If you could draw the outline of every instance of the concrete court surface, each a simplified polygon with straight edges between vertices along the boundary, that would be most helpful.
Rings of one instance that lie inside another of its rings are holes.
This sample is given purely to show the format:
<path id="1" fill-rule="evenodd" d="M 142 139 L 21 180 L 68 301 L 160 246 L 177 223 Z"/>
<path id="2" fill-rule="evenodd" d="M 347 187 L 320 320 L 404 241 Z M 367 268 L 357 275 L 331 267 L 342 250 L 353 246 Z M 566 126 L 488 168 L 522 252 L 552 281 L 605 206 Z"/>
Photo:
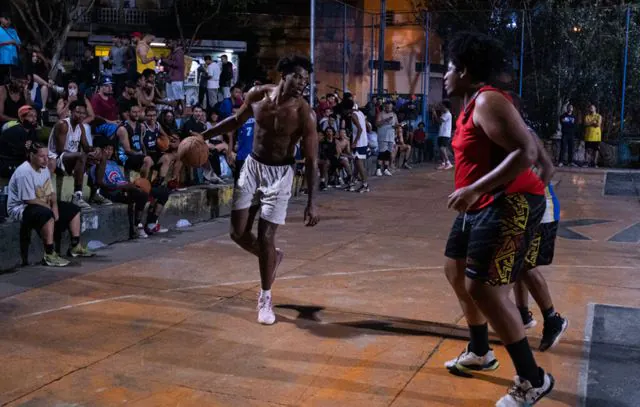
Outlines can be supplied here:
<path id="1" fill-rule="evenodd" d="M 222 219 L 165 237 L 115 245 L 93 258 L 61 271 L 35 267 L 0 276 L 0 404 L 14 406 L 400 406 L 493 406 L 509 385 L 515 372 L 502 345 L 494 345 L 502 365 L 497 371 L 467 379 L 449 375 L 442 362 L 457 356 L 466 343 L 463 316 L 442 271 L 444 245 L 455 214 L 446 209 L 446 197 L 452 190 L 452 172 L 444 173 L 425 168 L 400 172 L 393 177 L 373 180 L 371 193 L 362 195 L 334 190 L 318 195 L 321 223 L 313 229 L 301 225 L 305 197 L 292 199 L 287 225 L 279 230 L 278 243 L 287 253 L 273 291 L 278 323 L 268 327 L 257 325 L 255 308 L 259 284 L 256 259 L 235 246 L 227 237 L 228 219 Z M 539 364 L 556 376 L 556 389 L 540 406 L 606 405 L 620 407 L 638 405 L 600 400 L 600 405 L 583 398 L 589 379 L 586 359 L 585 322 L 590 328 L 589 309 L 596 303 L 640 308 L 639 245 L 632 239 L 611 239 L 639 222 L 637 196 L 603 196 L 604 172 L 559 172 L 556 176 L 564 223 L 557 245 L 555 264 L 545 269 L 557 310 L 569 318 L 570 327 L 561 345 L 548 353 L 535 353 Z M 531 346 L 537 348 L 542 328 L 541 323 L 529 333 Z M 533 305 L 534 316 L 541 322 L 540 311 Z M 618 363 L 640 363 L 639 359 L 623 360 Z"/>

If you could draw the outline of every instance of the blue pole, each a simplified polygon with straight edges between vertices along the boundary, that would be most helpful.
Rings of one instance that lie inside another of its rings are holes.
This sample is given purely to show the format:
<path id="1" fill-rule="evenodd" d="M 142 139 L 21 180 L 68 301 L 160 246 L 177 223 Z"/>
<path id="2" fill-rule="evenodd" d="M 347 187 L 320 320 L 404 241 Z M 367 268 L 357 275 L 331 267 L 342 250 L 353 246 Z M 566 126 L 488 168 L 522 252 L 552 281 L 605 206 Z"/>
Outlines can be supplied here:
<path id="1" fill-rule="evenodd" d="M 520 67 L 519 78 L 519 96 L 522 97 L 523 83 L 523 73 L 524 55 L 525 33 L 525 12 L 523 9 L 522 13 L 521 36 L 520 59 L 520 64 L 519 69 Z"/>
<path id="2" fill-rule="evenodd" d="M 310 57 L 311 61 L 315 66 L 315 26 L 316 20 L 315 11 L 315 0 L 310 0 Z M 310 104 L 313 109 L 315 102 L 316 85 L 315 82 L 315 73 L 312 72 L 310 76 Z"/>
<path id="3" fill-rule="evenodd" d="M 631 8 L 627 6 L 626 15 L 626 23 L 625 42 L 624 59 L 623 70 L 622 93 L 621 107 L 620 126 L 619 149 L 620 149 L 622 139 L 624 130 L 625 107 L 626 89 L 627 70 L 628 58 L 628 52 L 629 30 L 630 24 Z"/>

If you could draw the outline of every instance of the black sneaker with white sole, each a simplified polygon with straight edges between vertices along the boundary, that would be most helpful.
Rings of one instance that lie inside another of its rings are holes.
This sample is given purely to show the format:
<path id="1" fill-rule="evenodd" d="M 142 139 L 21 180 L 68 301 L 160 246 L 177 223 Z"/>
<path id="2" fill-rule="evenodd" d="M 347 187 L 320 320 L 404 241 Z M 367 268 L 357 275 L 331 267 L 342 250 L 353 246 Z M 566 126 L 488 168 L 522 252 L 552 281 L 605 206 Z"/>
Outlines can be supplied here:
<path id="1" fill-rule="evenodd" d="M 555 347 L 568 327 L 569 322 L 567 318 L 562 317 L 558 312 L 556 314 L 544 320 L 543 333 L 539 348 L 539 351 L 543 352 L 552 348 Z"/>
<path id="2" fill-rule="evenodd" d="M 509 389 L 507 395 L 503 397 L 496 403 L 496 407 L 531 407 L 552 391 L 555 381 L 552 375 L 545 373 L 540 369 L 543 376 L 543 381 L 541 387 L 533 387 L 529 381 L 517 376 L 514 379 L 514 383 Z"/>

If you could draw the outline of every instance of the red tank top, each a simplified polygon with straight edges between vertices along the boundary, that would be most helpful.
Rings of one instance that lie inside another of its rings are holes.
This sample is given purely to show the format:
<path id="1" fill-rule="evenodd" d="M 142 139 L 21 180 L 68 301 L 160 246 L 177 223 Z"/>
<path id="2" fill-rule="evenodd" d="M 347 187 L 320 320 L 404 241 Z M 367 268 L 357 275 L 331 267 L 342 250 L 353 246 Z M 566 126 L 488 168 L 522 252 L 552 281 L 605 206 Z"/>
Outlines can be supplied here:
<path id="1" fill-rule="evenodd" d="M 456 130 L 451 144 L 455 155 L 455 189 L 471 185 L 497 167 L 507 156 L 508 152 L 494 142 L 479 128 L 473 123 L 473 114 L 477 98 L 481 93 L 489 91 L 498 92 L 511 102 L 511 97 L 498 89 L 490 86 L 486 86 L 481 88 L 461 113 L 456 123 Z M 530 169 L 526 169 L 509 183 L 489 193 L 483 194 L 469 210 L 476 210 L 484 208 L 493 202 L 495 193 L 503 192 L 507 194 L 522 193 L 528 193 L 536 195 L 544 195 L 544 185 L 538 176 Z"/>

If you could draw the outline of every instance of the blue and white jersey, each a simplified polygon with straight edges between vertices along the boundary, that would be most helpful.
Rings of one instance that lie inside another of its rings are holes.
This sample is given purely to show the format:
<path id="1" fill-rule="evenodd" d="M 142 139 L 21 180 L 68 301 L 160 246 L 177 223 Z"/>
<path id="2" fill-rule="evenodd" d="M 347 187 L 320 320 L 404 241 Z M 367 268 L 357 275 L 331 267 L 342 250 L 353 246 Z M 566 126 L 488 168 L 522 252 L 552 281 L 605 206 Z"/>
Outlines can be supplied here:
<path id="1" fill-rule="evenodd" d="M 540 223 L 549 223 L 558 222 L 560 219 L 560 206 L 559 201 L 557 197 L 551 184 L 549 184 L 545 189 L 546 209 L 542 219 Z"/>
<path id="2" fill-rule="evenodd" d="M 255 119 L 250 117 L 241 128 L 237 130 L 237 160 L 245 160 L 251 154 L 253 145 L 254 133 Z"/>

